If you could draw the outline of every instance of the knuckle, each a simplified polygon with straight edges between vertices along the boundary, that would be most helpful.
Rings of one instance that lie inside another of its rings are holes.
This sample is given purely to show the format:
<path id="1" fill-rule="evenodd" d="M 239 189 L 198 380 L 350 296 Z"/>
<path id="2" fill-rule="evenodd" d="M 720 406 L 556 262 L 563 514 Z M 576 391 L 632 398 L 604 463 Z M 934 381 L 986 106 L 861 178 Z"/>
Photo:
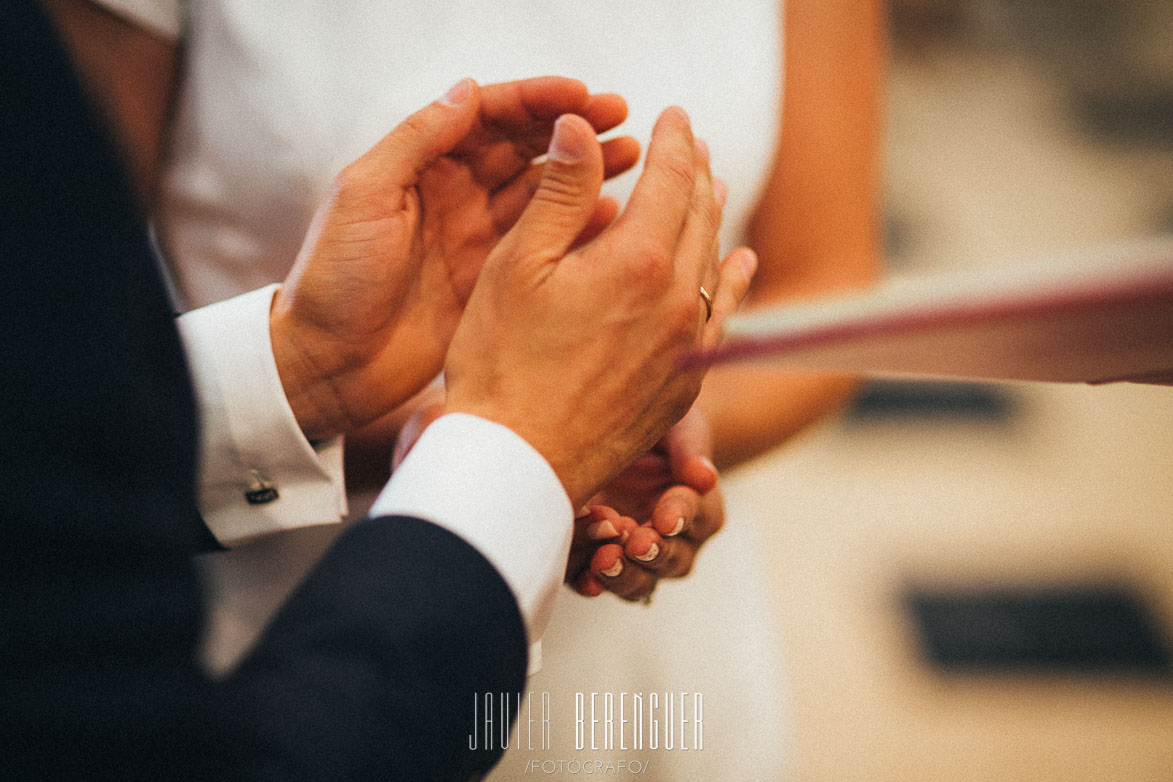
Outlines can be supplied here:
<path id="1" fill-rule="evenodd" d="M 695 334 L 697 325 L 701 318 L 701 303 L 699 292 L 689 291 L 678 296 L 671 315 L 673 327 L 678 331 L 691 337 Z"/>
<path id="2" fill-rule="evenodd" d="M 669 569 L 673 577 L 680 578 L 687 576 L 691 573 L 695 559 L 694 551 L 691 547 L 685 546 L 680 546 L 674 553 Z"/>
<path id="3" fill-rule="evenodd" d="M 702 214 L 709 228 L 711 233 L 715 233 L 722 221 L 722 210 L 720 206 L 713 197 L 710 195 L 703 198 Z"/>
<path id="4" fill-rule="evenodd" d="M 671 255 L 665 248 L 657 244 L 644 243 L 636 246 L 628 256 L 627 261 L 628 269 L 640 284 L 641 288 L 659 291 L 664 289 L 671 282 L 673 265 Z"/>
<path id="5" fill-rule="evenodd" d="M 344 196 L 357 190 L 365 179 L 364 167 L 360 159 L 347 165 L 333 178 L 332 192 L 337 196 Z"/>
<path id="6" fill-rule="evenodd" d="M 559 176 L 555 174 L 548 174 L 541 181 L 533 195 L 533 198 L 551 205 L 566 208 L 574 207 L 582 202 L 585 189 L 582 183 L 570 177 Z"/>
<path id="7" fill-rule="evenodd" d="M 350 164 L 335 177 L 332 188 L 327 198 L 331 204 L 331 213 L 335 218 L 347 223 L 357 223 L 383 216 L 390 210 L 393 211 L 399 208 L 399 202 L 388 198 L 389 192 L 379 170 L 360 160 Z"/>
<path id="8" fill-rule="evenodd" d="M 417 112 L 406 117 L 396 128 L 394 132 L 394 136 L 400 138 L 409 138 L 426 137 L 432 132 L 428 122 L 426 122 L 422 112 Z"/>
<path id="9" fill-rule="evenodd" d="M 334 178 L 328 197 L 329 201 L 333 202 L 335 208 L 344 213 L 349 213 L 369 202 L 370 197 L 376 189 L 366 167 L 360 160 L 351 163 L 341 170 Z"/>
<path id="10" fill-rule="evenodd" d="M 665 176 L 673 186 L 686 193 L 692 193 L 695 181 L 695 169 L 691 157 L 680 153 L 670 153 L 664 155 L 660 163 Z"/>

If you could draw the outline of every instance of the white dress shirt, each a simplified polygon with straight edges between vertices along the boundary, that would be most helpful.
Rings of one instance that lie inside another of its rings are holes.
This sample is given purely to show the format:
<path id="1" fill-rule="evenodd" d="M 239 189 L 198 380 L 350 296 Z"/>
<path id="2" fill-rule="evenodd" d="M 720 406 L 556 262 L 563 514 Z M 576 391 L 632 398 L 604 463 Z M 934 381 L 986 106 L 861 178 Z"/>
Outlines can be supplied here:
<path id="1" fill-rule="evenodd" d="M 311 445 L 304 436 L 286 400 L 273 355 L 269 333 L 269 311 L 276 284 L 185 313 L 177 320 L 193 378 L 200 415 L 200 435 L 198 495 L 203 518 L 217 540 L 229 549 L 256 537 L 287 529 L 339 520 L 347 513 L 341 437 Z M 273 490 L 266 496 L 260 494 L 267 486 Z"/>
<path id="2" fill-rule="evenodd" d="M 205 521 L 221 543 L 228 546 L 283 529 L 339 519 L 345 512 L 341 438 L 312 445 L 305 439 L 286 400 L 273 357 L 268 328 L 268 316 L 275 284 L 187 313 L 179 318 L 181 336 L 187 351 L 200 412 L 200 498 Z M 512 590 L 524 617 L 530 643 L 539 640 L 552 611 L 567 559 L 572 531 L 572 508 L 562 485 L 544 458 L 523 439 L 502 425 L 466 414 L 449 414 L 428 427 L 376 501 L 370 515 L 408 515 L 430 521 L 464 538 L 494 565 Z"/>

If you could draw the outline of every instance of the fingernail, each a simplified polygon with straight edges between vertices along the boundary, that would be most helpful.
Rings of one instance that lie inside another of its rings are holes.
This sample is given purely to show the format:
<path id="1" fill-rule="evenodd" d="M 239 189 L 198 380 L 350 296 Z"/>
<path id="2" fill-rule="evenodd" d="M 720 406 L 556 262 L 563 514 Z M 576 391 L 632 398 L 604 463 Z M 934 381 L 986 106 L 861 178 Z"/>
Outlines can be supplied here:
<path id="1" fill-rule="evenodd" d="M 593 515 L 601 520 L 604 519 L 615 519 L 620 518 L 621 514 L 617 511 L 610 507 L 605 505 L 592 505 L 587 508 L 586 512 Z"/>
<path id="2" fill-rule="evenodd" d="M 682 516 L 677 519 L 673 529 L 666 534 L 665 537 L 672 537 L 678 535 L 683 530 L 685 523 L 685 518 Z"/>
<path id="3" fill-rule="evenodd" d="M 591 524 L 587 527 L 586 532 L 588 537 L 593 540 L 600 540 L 613 538 L 619 535 L 618 531 L 609 519 Z"/>
<path id="4" fill-rule="evenodd" d="M 649 562 L 655 559 L 660 554 L 660 548 L 658 544 L 654 543 L 652 545 L 646 553 L 642 555 L 636 555 L 636 559 L 645 562 Z"/>
<path id="5" fill-rule="evenodd" d="M 442 97 L 440 102 L 449 106 L 457 106 L 465 102 L 471 97 L 472 91 L 472 80 L 468 78 L 463 78 L 452 86 Z"/>
<path id="6" fill-rule="evenodd" d="M 683 120 L 691 125 L 691 120 L 688 114 L 682 107 L 676 106 L 672 106 L 668 109 L 677 113 L 683 118 Z"/>
<path id="7" fill-rule="evenodd" d="M 584 157 L 585 151 L 580 135 L 570 129 L 568 116 L 564 115 L 555 122 L 553 134 L 548 151 L 548 159 L 563 163 L 570 164 L 576 163 Z"/>
<path id="8" fill-rule="evenodd" d="M 619 576 L 623 570 L 623 564 L 622 559 L 618 559 L 611 568 L 601 571 L 601 574 L 611 578 Z"/>

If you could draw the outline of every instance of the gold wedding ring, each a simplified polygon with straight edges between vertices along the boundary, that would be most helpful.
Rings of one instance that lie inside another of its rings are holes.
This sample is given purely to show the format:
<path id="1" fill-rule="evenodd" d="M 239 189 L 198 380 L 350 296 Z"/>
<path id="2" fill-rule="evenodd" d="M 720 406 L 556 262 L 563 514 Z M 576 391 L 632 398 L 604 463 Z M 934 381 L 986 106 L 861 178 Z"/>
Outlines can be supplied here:
<path id="1" fill-rule="evenodd" d="M 707 323 L 711 318 L 713 310 L 713 301 L 711 296 L 704 286 L 699 286 L 699 294 L 705 305 L 706 311 L 705 322 Z"/>

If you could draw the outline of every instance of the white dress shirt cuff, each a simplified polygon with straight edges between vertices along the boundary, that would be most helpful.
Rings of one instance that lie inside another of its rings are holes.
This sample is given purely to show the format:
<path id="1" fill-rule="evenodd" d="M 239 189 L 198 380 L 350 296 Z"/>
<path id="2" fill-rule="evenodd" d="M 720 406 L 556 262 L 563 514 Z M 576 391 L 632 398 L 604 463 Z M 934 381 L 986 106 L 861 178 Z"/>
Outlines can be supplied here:
<path id="1" fill-rule="evenodd" d="M 506 427 L 472 415 L 454 413 L 439 418 L 426 429 L 371 508 L 371 516 L 402 515 L 425 519 L 458 535 L 474 547 L 499 571 L 518 601 L 531 645 L 540 639 L 549 620 L 557 593 L 563 579 L 572 535 L 573 516 L 570 501 L 552 468 L 525 440 Z"/>
<path id="2" fill-rule="evenodd" d="M 346 512 L 341 437 L 312 444 L 304 436 L 285 397 L 274 360 L 269 333 L 269 310 L 277 284 L 188 312 L 178 319 L 179 329 L 187 354 L 200 413 L 200 464 L 198 488 L 201 515 L 220 544 L 230 547 L 271 533 L 309 525 L 338 522 Z"/>

